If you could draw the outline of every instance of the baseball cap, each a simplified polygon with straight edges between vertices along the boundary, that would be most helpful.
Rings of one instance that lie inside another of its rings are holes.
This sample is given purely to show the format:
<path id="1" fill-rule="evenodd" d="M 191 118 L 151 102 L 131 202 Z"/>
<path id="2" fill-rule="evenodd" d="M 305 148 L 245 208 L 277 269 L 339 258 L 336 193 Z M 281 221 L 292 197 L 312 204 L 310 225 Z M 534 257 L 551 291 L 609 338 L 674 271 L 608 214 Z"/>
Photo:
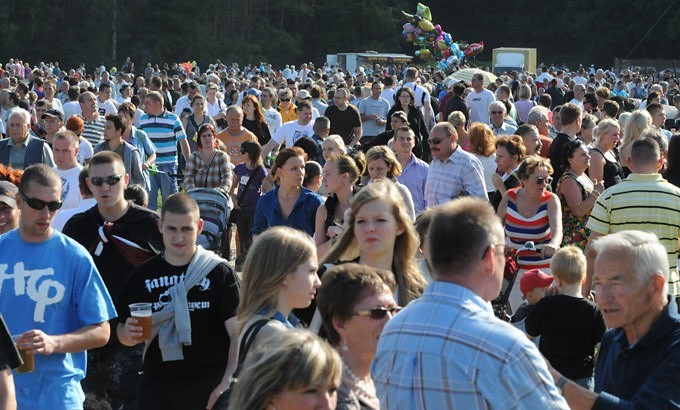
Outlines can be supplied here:
<path id="1" fill-rule="evenodd" d="M 46 117 L 56 118 L 62 122 L 64 121 L 64 115 L 60 111 L 53 109 L 48 109 L 41 117 L 41 119 L 46 119 Z"/>
<path id="2" fill-rule="evenodd" d="M 10 182 L 6 181 L 0 181 L 0 201 L 8 205 L 13 208 L 17 208 L 16 200 L 16 196 L 18 192 L 18 188 Z"/>
<path id="3" fill-rule="evenodd" d="M 304 90 L 300 90 L 296 93 L 296 97 L 297 97 L 300 99 L 306 99 L 311 97 L 310 93 L 306 90 L 302 89 Z"/>
<path id="4" fill-rule="evenodd" d="M 551 285 L 553 281 L 553 277 L 538 269 L 533 269 L 526 272 L 522 277 L 520 281 L 520 289 L 523 295 L 525 295 L 529 292 L 535 288 L 540 287 L 547 287 Z"/>
<path id="5" fill-rule="evenodd" d="M 248 89 L 246 96 L 247 95 L 252 95 L 256 97 L 260 97 L 261 93 L 260 90 L 253 88 Z"/>

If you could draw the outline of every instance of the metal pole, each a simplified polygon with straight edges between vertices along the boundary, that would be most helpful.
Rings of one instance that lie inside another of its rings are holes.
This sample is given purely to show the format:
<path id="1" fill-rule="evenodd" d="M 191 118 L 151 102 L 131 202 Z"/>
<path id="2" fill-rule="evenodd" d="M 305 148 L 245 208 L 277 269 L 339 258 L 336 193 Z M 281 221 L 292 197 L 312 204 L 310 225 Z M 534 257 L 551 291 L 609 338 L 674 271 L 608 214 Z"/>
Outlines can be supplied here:
<path id="1" fill-rule="evenodd" d="M 678 0 L 673 0 L 673 1 L 667 8 L 659 17 L 657 20 L 643 36 L 628 54 L 624 59 L 628 59 L 639 46 L 642 42 L 651 32 L 672 7 L 677 1 Z"/>
<path id="2" fill-rule="evenodd" d="M 113 0 L 113 7 L 112 30 L 112 64 L 116 64 L 117 58 L 117 0 Z"/>

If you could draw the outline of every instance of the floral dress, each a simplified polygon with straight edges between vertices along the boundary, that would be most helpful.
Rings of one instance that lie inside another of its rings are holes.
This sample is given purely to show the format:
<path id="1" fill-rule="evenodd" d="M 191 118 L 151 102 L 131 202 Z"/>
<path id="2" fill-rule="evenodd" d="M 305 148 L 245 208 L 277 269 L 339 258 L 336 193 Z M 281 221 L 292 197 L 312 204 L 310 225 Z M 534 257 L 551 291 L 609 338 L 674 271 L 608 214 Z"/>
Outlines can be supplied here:
<path id="1" fill-rule="evenodd" d="M 577 216 L 571 211 L 565 198 L 560 189 L 560 185 L 565 179 L 570 178 L 577 183 L 581 190 L 582 200 L 586 199 L 590 193 L 574 174 L 566 173 L 558 180 L 557 190 L 562 209 L 563 229 L 563 240 L 561 246 L 573 245 L 585 250 L 586 245 L 590 234 L 590 230 L 586 226 L 590 214 L 590 210 L 583 216 Z"/>

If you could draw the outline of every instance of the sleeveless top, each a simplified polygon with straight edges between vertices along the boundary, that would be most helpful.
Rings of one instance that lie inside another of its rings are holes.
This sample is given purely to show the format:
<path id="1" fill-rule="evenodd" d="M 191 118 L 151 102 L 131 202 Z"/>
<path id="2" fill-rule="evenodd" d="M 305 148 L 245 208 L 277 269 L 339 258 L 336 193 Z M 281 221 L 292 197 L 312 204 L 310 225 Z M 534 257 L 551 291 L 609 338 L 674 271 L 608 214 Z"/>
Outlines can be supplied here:
<path id="1" fill-rule="evenodd" d="M 623 168 L 618 161 L 610 161 L 598 148 L 593 148 L 589 151 L 592 153 L 594 151 L 600 154 L 604 158 L 605 162 L 603 172 L 603 181 L 605 189 L 606 189 L 621 182 L 623 173 Z"/>
<path id="2" fill-rule="evenodd" d="M 566 173 L 559 179 L 557 190 L 562 209 L 563 234 L 563 238 L 561 246 L 574 245 L 584 250 L 590 234 L 590 230 L 586 226 L 590 214 L 590 210 L 581 217 L 574 215 L 570 209 L 564 196 L 560 191 L 560 185 L 565 179 L 570 178 L 576 182 L 580 188 L 582 201 L 586 199 L 590 193 L 573 174 Z"/>
<path id="3" fill-rule="evenodd" d="M 325 202 L 325 205 L 327 213 L 326 218 L 324 222 L 324 232 L 327 232 L 329 227 L 335 225 L 342 227 L 345 220 L 338 220 L 335 216 L 335 210 L 339 203 L 338 197 L 334 194 L 328 196 Z M 360 187 L 355 186 L 352 187 L 352 197 L 358 192 Z M 327 235 L 326 237 L 326 241 L 330 239 Z"/>
<path id="4" fill-rule="evenodd" d="M 517 208 L 517 194 L 520 188 L 508 190 L 508 202 L 505 221 L 505 232 L 512 245 L 513 248 L 518 249 L 523 247 L 527 241 L 533 241 L 536 247 L 540 247 L 545 244 L 549 243 L 552 237 L 550 229 L 548 210 L 548 201 L 551 196 L 550 192 L 544 191 L 540 199 L 540 204 L 535 214 L 531 217 L 527 218 L 520 214 Z M 540 252 L 522 252 L 518 258 L 518 263 L 521 270 L 540 269 L 547 273 L 550 273 L 550 258 L 542 259 Z"/>

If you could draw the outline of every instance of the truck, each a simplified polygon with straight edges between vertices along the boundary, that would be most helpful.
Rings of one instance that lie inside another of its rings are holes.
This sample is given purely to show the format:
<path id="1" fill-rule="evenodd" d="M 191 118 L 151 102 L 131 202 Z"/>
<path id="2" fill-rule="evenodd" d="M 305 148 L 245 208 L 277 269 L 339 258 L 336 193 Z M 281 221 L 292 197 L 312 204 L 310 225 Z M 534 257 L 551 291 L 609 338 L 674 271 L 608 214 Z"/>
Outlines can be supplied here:
<path id="1" fill-rule="evenodd" d="M 394 64 L 408 63 L 412 61 L 413 57 L 405 54 L 393 53 L 379 53 L 375 51 L 365 51 L 367 52 L 351 53 L 346 53 L 328 54 L 326 57 L 326 61 L 329 66 L 337 66 L 349 72 L 356 72 L 357 68 L 361 66 L 367 66 L 375 64 L 387 65 Z"/>
<path id="2" fill-rule="evenodd" d="M 516 71 L 520 72 L 524 71 L 529 72 L 536 72 L 537 58 L 537 53 L 536 48 L 501 47 L 500 47 L 492 50 L 493 55 L 492 60 L 493 73 L 497 75 L 505 72 Z"/>

